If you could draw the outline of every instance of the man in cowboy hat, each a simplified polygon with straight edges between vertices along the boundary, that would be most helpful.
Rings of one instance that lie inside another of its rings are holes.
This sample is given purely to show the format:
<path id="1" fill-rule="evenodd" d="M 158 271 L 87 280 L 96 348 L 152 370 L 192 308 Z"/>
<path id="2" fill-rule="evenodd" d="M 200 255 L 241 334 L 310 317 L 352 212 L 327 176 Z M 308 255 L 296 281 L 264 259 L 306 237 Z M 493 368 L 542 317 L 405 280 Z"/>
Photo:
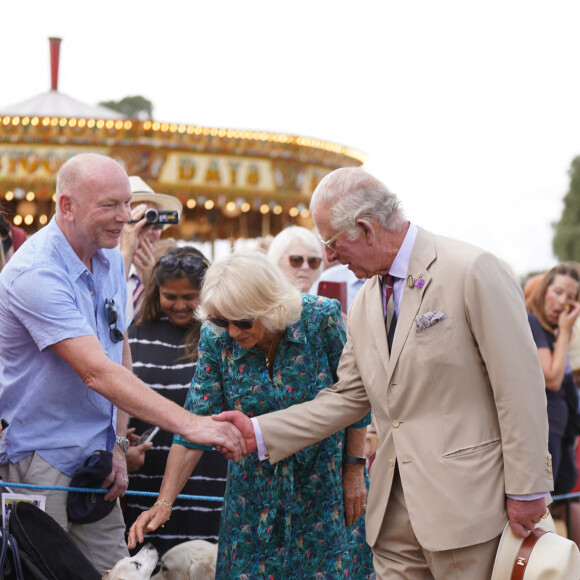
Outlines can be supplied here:
<path id="1" fill-rule="evenodd" d="M 152 209 L 159 211 L 176 211 L 179 217 L 182 211 L 182 204 L 176 197 L 154 192 L 140 176 L 129 176 L 132 195 L 131 200 L 131 220 L 125 227 L 121 240 L 120 248 L 124 258 L 128 289 L 128 298 L 127 309 L 129 320 L 133 320 L 139 311 L 144 288 L 148 280 L 156 259 L 157 248 L 159 240 L 163 231 L 172 225 L 151 223 L 144 219 L 147 210 Z"/>

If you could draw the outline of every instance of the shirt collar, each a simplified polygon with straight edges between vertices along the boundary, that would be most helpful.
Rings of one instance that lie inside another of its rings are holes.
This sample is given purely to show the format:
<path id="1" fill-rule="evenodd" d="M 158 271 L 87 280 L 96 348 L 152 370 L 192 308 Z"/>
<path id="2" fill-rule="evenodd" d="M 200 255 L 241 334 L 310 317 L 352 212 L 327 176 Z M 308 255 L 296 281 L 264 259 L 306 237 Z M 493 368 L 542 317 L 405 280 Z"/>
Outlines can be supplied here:
<path id="1" fill-rule="evenodd" d="M 413 248 L 416 240 L 418 229 L 416 225 L 412 223 L 410 223 L 408 230 L 394 261 L 389 270 L 389 275 L 402 279 L 406 279 Z"/>

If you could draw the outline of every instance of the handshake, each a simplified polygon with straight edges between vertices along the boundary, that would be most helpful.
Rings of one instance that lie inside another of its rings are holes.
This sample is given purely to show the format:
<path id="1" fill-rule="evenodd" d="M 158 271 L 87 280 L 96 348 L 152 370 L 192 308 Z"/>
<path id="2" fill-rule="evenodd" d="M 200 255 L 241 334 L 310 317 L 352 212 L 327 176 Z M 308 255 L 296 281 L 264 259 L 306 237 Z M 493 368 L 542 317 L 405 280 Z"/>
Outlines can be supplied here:
<path id="1" fill-rule="evenodd" d="M 225 411 L 217 415 L 213 415 L 211 419 L 214 423 L 214 436 L 211 442 L 212 446 L 227 458 L 236 461 L 243 456 L 251 453 L 257 450 L 257 446 L 254 429 L 251 419 L 239 411 Z"/>

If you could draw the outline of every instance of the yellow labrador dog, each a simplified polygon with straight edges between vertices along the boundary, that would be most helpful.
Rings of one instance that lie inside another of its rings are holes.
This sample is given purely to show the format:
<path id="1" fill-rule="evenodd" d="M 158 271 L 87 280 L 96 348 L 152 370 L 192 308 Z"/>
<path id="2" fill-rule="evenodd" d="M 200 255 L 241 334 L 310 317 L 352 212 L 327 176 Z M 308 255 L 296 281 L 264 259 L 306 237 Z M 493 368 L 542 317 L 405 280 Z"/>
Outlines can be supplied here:
<path id="1" fill-rule="evenodd" d="M 114 567 L 103 575 L 102 580 L 149 580 L 158 560 L 158 554 L 156 549 L 150 544 L 146 544 L 135 556 L 124 558 L 116 563 Z"/>
<path id="2" fill-rule="evenodd" d="M 217 549 L 217 545 L 203 540 L 192 540 L 176 545 L 165 553 L 161 559 L 161 569 L 156 575 L 152 577 L 152 580 L 214 580 L 216 572 Z"/>

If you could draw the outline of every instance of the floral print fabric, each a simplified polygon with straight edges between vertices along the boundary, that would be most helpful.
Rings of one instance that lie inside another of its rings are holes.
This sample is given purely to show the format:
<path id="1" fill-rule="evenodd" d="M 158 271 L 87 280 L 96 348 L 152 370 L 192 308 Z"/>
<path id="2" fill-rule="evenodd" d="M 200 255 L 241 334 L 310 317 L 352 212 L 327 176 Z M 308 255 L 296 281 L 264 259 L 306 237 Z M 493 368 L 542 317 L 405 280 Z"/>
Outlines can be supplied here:
<path id="1" fill-rule="evenodd" d="M 345 526 L 342 485 L 342 466 L 344 435 L 342 431 L 273 465 L 266 461 L 260 462 L 255 452 L 236 462 L 229 461 L 227 485 L 221 519 L 217 578 L 269 579 L 302 578 L 306 579 L 373 578 L 371 551 L 365 540 L 363 517 L 353 526 Z M 230 409 L 239 410 L 251 417 L 278 410 L 312 399 L 321 390 L 337 382 L 336 371 L 345 340 L 345 332 L 339 302 L 321 297 L 304 295 L 301 320 L 287 328 L 280 342 L 274 363 L 273 380 L 269 377 L 264 354 L 256 347 L 244 350 L 225 332 L 221 332 L 206 324 L 202 328 L 197 369 L 185 405 L 191 413 L 207 415 Z M 360 427 L 370 423 L 370 414 L 354 426 Z M 189 445 L 181 436 L 175 436 L 175 442 Z"/>

